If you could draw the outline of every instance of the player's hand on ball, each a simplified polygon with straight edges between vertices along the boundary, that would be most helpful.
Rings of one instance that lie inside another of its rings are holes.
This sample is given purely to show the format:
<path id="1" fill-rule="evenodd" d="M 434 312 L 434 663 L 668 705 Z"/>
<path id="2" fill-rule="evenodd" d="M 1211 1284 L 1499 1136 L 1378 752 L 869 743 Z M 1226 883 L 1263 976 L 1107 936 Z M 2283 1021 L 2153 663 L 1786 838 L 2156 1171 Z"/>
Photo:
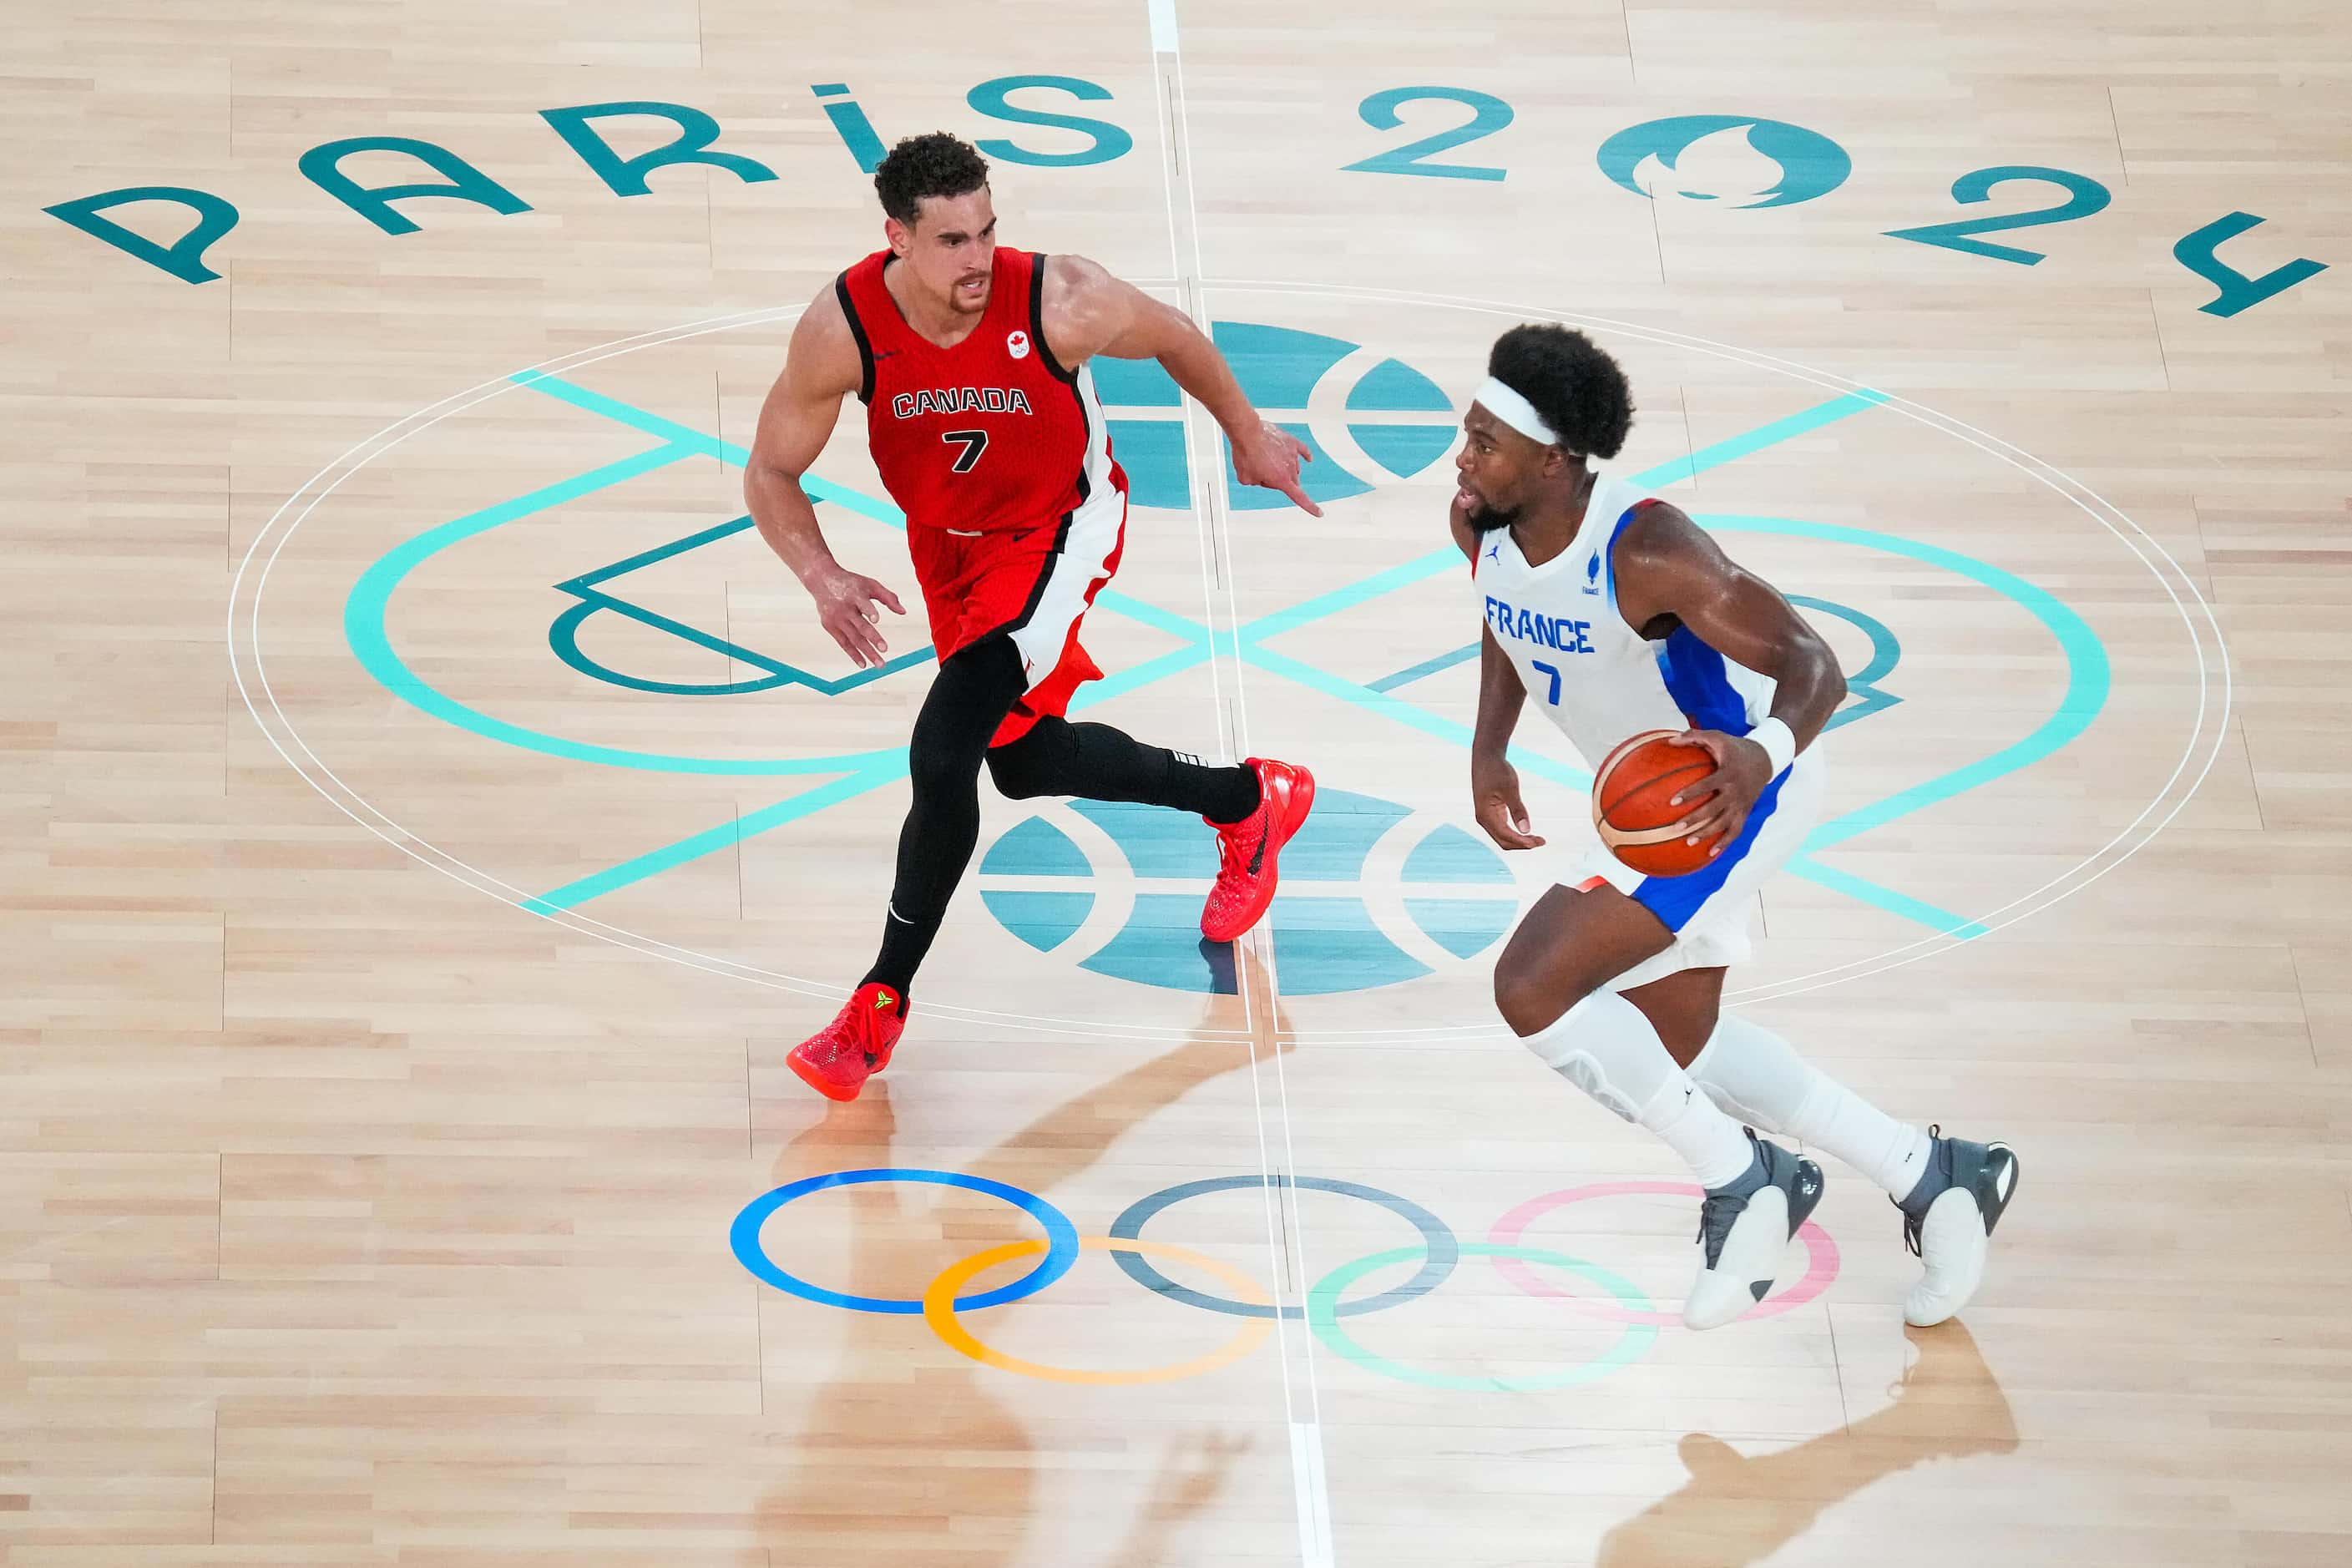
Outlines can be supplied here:
<path id="1" fill-rule="evenodd" d="M 1704 749 L 1714 761 L 1715 771 L 1685 786 L 1671 802 L 1695 807 L 1677 827 L 1692 843 L 1717 837 L 1710 859 L 1738 837 L 1753 805 L 1772 779 L 1770 759 L 1760 743 L 1717 731 L 1693 730 L 1675 737 L 1670 743 Z"/>
<path id="2" fill-rule="evenodd" d="M 1299 483 L 1300 464 L 1312 458 L 1307 446 L 1270 422 L 1261 421 L 1254 434 L 1232 441 L 1235 474 L 1242 483 L 1278 490 L 1312 516 L 1322 517 L 1321 508 L 1307 496 Z"/>
<path id="3" fill-rule="evenodd" d="M 903 605 L 890 588 L 877 580 L 836 567 L 807 583 L 824 628 L 859 668 L 878 667 L 887 660 L 887 644 L 878 630 L 879 613 L 877 605 L 886 605 L 894 613 L 905 615 Z"/>
<path id="4" fill-rule="evenodd" d="M 1516 770 L 1505 761 L 1473 764 L 1474 813 L 1480 826 L 1497 845 L 1507 850 L 1539 847 L 1546 841 L 1529 831 L 1531 825 L 1522 797 Z"/>

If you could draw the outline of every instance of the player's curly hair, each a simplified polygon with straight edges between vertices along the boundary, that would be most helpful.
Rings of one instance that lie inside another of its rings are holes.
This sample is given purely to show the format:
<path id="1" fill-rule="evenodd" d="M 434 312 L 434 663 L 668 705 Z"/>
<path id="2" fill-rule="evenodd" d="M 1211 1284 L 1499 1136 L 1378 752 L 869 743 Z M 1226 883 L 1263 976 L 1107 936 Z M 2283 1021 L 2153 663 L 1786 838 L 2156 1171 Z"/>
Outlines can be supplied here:
<path id="1" fill-rule="evenodd" d="M 876 169 L 875 187 L 887 216 L 910 226 L 915 224 L 922 197 L 957 197 L 979 190 L 988 183 L 989 165 L 974 147 L 948 132 L 937 132 L 901 139 Z"/>
<path id="2" fill-rule="evenodd" d="M 1493 344 L 1487 372 L 1526 397 L 1570 451 L 1607 460 L 1616 457 L 1628 435 L 1633 413 L 1628 379 L 1612 358 L 1583 334 L 1555 323 L 1524 324 L 1507 331 Z"/>

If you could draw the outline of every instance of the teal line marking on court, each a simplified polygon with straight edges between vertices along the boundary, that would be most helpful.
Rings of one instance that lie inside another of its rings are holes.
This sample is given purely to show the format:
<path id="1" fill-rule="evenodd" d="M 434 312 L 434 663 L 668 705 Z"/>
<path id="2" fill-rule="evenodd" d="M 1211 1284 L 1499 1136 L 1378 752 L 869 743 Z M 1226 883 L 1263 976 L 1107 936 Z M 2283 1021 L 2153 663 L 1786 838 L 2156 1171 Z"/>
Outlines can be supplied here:
<path id="1" fill-rule="evenodd" d="M 1894 670 L 1901 657 L 1900 642 L 1892 630 L 1875 617 L 1855 608 L 1810 595 L 1788 595 L 1789 602 L 1801 607 L 1814 609 L 1847 622 L 1864 632 L 1870 641 L 1872 652 L 1863 669 L 1847 678 L 1848 696 L 1853 700 L 1831 715 L 1824 731 L 1842 726 L 1900 703 L 1904 700 L 1878 685 Z"/>
<path id="2" fill-rule="evenodd" d="M 877 666 L 862 667 L 845 677 L 827 679 L 596 589 L 580 590 L 580 601 L 551 623 L 548 636 L 551 650 L 568 666 L 590 677 L 626 689 L 657 694 L 702 696 L 743 695 L 796 684 L 825 697 L 836 696 L 933 658 L 933 648 L 928 644 Z M 761 676 L 727 682 L 687 683 L 655 680 L 614 669 L 588 656 L 579 646 L 578 630 L 591 616 L 607 612 L 765 671 Z"/>
<path id="3" fill-rule="evenodd" d="M 1478 658 L 1482 645 L 1474 642 L 1398 671 L 1370 683 L 1368 689 L 1384 693 Z"/>
<path id="4" fill-rule="evenodd" d="M 1701 521 L 1711 527 L 1771 532 L 1850 543 L 1905 556 L 1968 577 L 2014 601 L 2034 616 L 2058 642 L 2068 662 L 2068 686 L 2056 710 L 2024 739 L 1987 757 L 1821 825 L 1807 841 L 1808 852 L 1846 842 L 1862 833 L 1976 788 L 2053 754 L 2080 736 L 2104 710 L 2111 690 L 2110 658 L 2097 636 L 2077 613 L 2043 589 L 1991 563 L 1936 545 L 1848 526 L 1767 518 L 1711 514 Z"/>
<path id="5" fill-rule="evenodd" d="M 524 901 L 521 908 L 542 915 L 574 908 L 594 898 L 643 880 L 696 858 L 729 848 L 752 837 L 880 787 L 907 775 L 902 757 L 896 766 L 877 766 L 853 773 L 815 786 L 770 806 L 618 863 L 607 868 Z"/>
<path id="6" fill-rule="evenodd" d="M 1466 570 L 1466 563 L 1460 551 L 1450 543 L 1444 548 L 1383 570 L 1351 584 L 1316 595 L 1286 608 L 1249 622 L 1239 629 L 1241 637 L 1253 643 L 1276 637 L 1424 580 L 1451 566 Z"/>
<path id="7" fill-rule="evenodd" d="M 1242 651 L 1244 661 L 1467 750 L 1475 738 L 1471 728 L 1412 703 L 1377 691 L 1270 648 L 1252 644 Z M 1591 775 L 1574 765 L 1512 744 L 1507 754 L 1511 763 L 1574 790 L 1590 791 Z"/>
<path id="8" fill-rule="evenodd" d="M 1886 403 L 1889 395 L 1867 390 L 1837 397 L 1744 434 L 1630 476 L 1633 484 L 1653 489 L 1716 468 Z M 1240 629 L 1243 638 L 1255 641 L 1276 637 L 1465 563 L 1459 549 L 1450 544 L 1250 623 Z"/>
<path id="9" fill-rule="evenodd" d="M 1978 921 L 1899 892 L 1859 875 L 1828 866 L 1802 850 L 1788 862 L 1786 868 L 1793 874 L 1829 889 L 1964 941 L 1989 934 L 1989 929 Z"/>
<path id="10" fill-rule="evenodd" d="M 1205 643 L 1179 648 L 1119 671 L 1108 674 L 1103 679 L 1080 687 L 1070 705 L 1073 711 L 1080 710 L 1164 679 L 1209 661 L 1210 652 Z"/>
<path id="11" fill-rule="evenodd" d="M 1688 458 L 1672 460 L 1638 476 L 1637 482 L 1658 487 L 1695 478 L 1698 475 L 1887 403 L 1889 395 L 1871 389 L 1864 389 L 1823 403 L 1692 453 Z"/>
<path id="12" fill-rule="evenodd" d="M 908 772 L 903 750 L 886 761 L 736 820 L 706 829 L 526 901 L 524 907 L 539 913 L 571 908 L 710 853 L 719 852 L 754 837 L 904 777 Z M 1082 687 L 1070 704 L 1075 712 L 1206 662 L 1209 649 L 1202 644 L 1175 650 Z"/>
<path id="13" fill-rule="evenodd" d="M 557 590 L 582 595 L 606 582 L 725 539 L 753 527 L 751 518 L 747 514 L 704 529 L 688 536 L 654 546 L 631 556 L 556 584 Z"/>
<path id="14" fill-rule="evenodd" d="M 508 377 L 515 384 L 688 448 L 691 455 L 709 456 L 738 469 L 748 465 L 749 449 L 551 374 L 526 371 Z M 828 501 L 862 515 L 897 526 L 903 526 L 903 516 L 887 502 L 812 475 L 803 476 L 803 489 L 814 500 Z"/>
<path id="15" fill-rule="evenodd" d="M 414 673 L 392 647 L 386 617 L 393 595 L 410 574 L 438 552 L 504 524 L 659 469 L 695 454 L 674 442 L 607 464 L 426 531 L 389 550 L 363 572 L 348 595 L 343 616 L 346 639 L 359 663 L 387 690 L 431 717 L 490 740 L 542 753 L 618 767 L 683 773 L 772 776 L 838 772 L 904 752 L 878 752 L 801 759 L 712 759 L 635 752 L 580 742 L 500 721 L 447 696 Z"/>
<path id="16" fill-rule="evenodd" d="M 932 658 L 933 649 L 928 643 L 877 666 L 861 668 L 832 679 L 737 644 L 604 591 L 600 584 L 753 529 L 752 520 L 746 514 L 559 583 L 555 590 L 575 595 L 582 601 L 551 622 L 548 637 L 552 651 L 573 669 L 619 687 L 656 694 L 703 696 L 742 695 L 797 684 L 825 697 L 836 696 Z M 730 681 L 686 683 L 657 680 L 614 669 L 590 657 L 579 645 L 579 629 L 596 615 L 608 612 L 766 672 L 761 676 Z"/>

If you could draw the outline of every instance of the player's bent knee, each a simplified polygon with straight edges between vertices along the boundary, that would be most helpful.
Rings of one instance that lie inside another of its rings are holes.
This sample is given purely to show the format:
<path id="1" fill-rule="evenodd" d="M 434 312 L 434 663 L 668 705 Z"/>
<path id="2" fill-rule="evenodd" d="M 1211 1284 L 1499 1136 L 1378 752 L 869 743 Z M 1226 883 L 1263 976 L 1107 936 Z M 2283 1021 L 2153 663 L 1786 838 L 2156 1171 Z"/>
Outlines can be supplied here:
<path id="1" fill-rule="evenodd" d="M 1026 738 L 987 752 L 985 761 L 992 783 L 998 793 L 1007 799 L 1025 800 L 1054 793 L 1047 788 L 1043 769 Z"/>
<path id="2" fill-rule="evenodd" d="M 1549 1028 L 1588 994 L 1589 988 L 1571 983 L 1566 986 L 1532 970 L 1507 963 L 1498 964 L 1495 976 L 1494 990 L 1496 1005 L 1507 1026 L 1522 1039 Z"/>

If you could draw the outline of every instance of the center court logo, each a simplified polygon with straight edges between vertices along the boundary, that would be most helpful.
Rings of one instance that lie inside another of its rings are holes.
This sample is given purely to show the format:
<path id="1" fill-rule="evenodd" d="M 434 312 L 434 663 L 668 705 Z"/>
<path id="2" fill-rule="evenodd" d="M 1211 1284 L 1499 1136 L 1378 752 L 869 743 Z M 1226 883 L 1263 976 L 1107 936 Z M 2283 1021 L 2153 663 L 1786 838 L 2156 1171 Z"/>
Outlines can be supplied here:
<path id="1" fill-rule="evenodd" d="M 1815 199 L 1838 188 L 1851 174 L 1852 159 L 1837 142 L 1807 128 L 1779 121 L 1725 115 L 1691 115 L 1646 121 L 1614 134 L 1598 149 L 1597 160 L 1602 172 L 1620 187 L 1657 200 L 1678 199 L 1746 208 L 1791 205 Z"/>
<path id="2" fill-rule="evenodd" d="M 350 450 L 283 503 L 256 539 L 234 584 L 231 658 L 248 710 L 278 752 L 332 803 L 436 870 L 571 931 L 765 984 L 815 992 L 834 979 L 778 970 L 755 934 L 681 934 L 663 880 L 686 872 L 777 887 L 823 812 L 890 810 L 877 795 L 904 777 L 904 752 L 825 711 L 851 683 L 891 675 L 741 658 L 767 630 L 709 612 L 732 574 L 770 569 L 740 517 L 682 537 L 642 531 L 675 514 L 685 466 L 742 452 L 666 410 L 627 402 L 621 356 L 692 349 L 710 332 L 789 324 L 790 309 L 641 335 L 509 375 L 506 395 L 551 399 L 586 427 L 614 426 L 658 443 L 515 494 L 491 489 L 420 531 L 333 506 L 337 487 L 372 463 L 393 486 L 406 482 L 404 442 L 481 402 L 479 391 L 456 393 Z M 1846 846 L 2034 764 L 2095 725 L 2106 704 L 2109 662 L 2094 629 L 2043 588 L 1948 544 L 1847 525 L 1725 513 L 1708 526 L 1782 539 L 1791 551 L 1861 550 L 1883 570 L 1945 572 L 2023 614 L 2019 634 L 2055 656 L 2059 681 L 2001 704 L 2001 750 L 1967 764 L 1894 736 L 1899 789 L 1832 820 L 1792 873 L 1899 921 L 1872 951 L 1827 970 L 1769 975 L 1745 996 L 1808 990 L 1930 956 L 2055 901 L 2147 841 L 2202 774 L 2177 767 L 2129 836 L 1976 921 L 1941 904 L 1983 894 L 1979 856 L 1962 879 L 1919 870 L 1911 887 L 1882 886 Z M 1054 801 L 1004 817 L 1013 830 L 973 868 L 983 907 L 1028 950 L 1144 986 L 1086 1028 L 1155 1038 L 1173 1028 L 1147 1000 L 1229 985 L 1197 934 L 1215 842 L 1197 823 L 1171 812 L 1159 824 L 1088 816 Z M 1328 994 L 1446 978 L 1489 957 L 1523 900 L 1497 855 L 1431 813 L 1370 796 L 1326 800 L 1318 833 L 1356 814 L 1336 851 L 1297 840 L 1274 913 L 1286 992 Z M 399 701 L 384 721 L 419 760 L 446 744 L 520 747 L 585 790 L 677 774 L 612 830 L 590 815 L 559 870 L 516 853 L 479 867 L 440 847 L 468 830 L 457 805 L 394 777 L 371 799 L 331 771 L 350 692 L 273 689 L 259 657 L 263 642 L 312 644 L 341 635 L 362 672 Z M 1351 641 L 1334 618 L 1460 567 L 1415 521 L 1366 514 L 1364 577 L 1236 626 L 1234 652 L 1261 677 L 1352 704 L 1367 734 L 1402 746 L 1453 731 L 1411 689 L 1475 657 L 1449 626 L 1396 614 L 1417 636 Z M 1269 414 L 1307 428 L 1334 464 L 1312 482 L 1350 494 L 1381 488 L 1452 448 L 1454 417 L 1435 382 L 1382 350 L 1273 324 L 1243 300 L 1216 335 Z M 1098 363 L 1107 420 L 1168 434 L 1174 460 L 1154 468 L 1123 435 L 1120 456 L 1187 500 L 1208 476 L 1187 473 L 1178 395 L 1152 366 Z M 514 658 L 474 624 L 435 614 L 435 591 L 494 587 L 509 631 L 552 613 L 584 626 L 603 668 Z M 1822 403 L 1812 389 L 1790 393 L 1790 412 L 1746 437 L 1664 464 L 1645 483 L 1688 477 L 1848 416 L 1876 421 L 1892 400 L 1864 388 Z M 1098 609 L 1184 643 L 1124 672 L 1126 691 L 1198 666 L 1217 643 L 1205 626 L 1135 595 L 1139 584 L 1106 595 Z M 1895 699 L 1870 682 L 1895 651 L 1891 633 L 1824 601 L 1816 607 L 1870 634 L 1872 668 L 1853 677 L 1853 718 L 1894 708 L 1896 721 L 1982 695 L 1948 679 Z M 363 542 L 380 550 L 341 595 L 263 597 L 272 562 L 304 560 L 338 576 Z M 888 531 L 898 521 L 886 500 L 811 476 L 829 523 Z M 1485 309 L 1333 291 L 1391 312 Z M 2219 733 L 2218 705 L 2200 704 L 2182 756 Z M 1559 312 L 1528 311 L 1617 338 L 1655 335 Z M 1906 404 L 1901 413 L 1979 446 L 1981 435 Z M 2192 583 L 2159 572 L 2145 555 L 2175 604 L 2202 605 Z M 2201 636 L 2186 640 L 2200 694 L 2213 676 Z M 993 1027 L 1016 1015 L 942 1007 L 940 1013 Z M 738 800 L 712 800 L 705 778 L 740 778 Z M 493 541 L 509 550 L 487 582 L 477 552 Z M 1545 776 L 1574 793 L 1587 784 L 1560 762 Z M 1213 461 L 1213 433 L 1195 425 L 1194 458 Z M 2059 489 L 2027 454 L 1996 453 Z M 2098 511 L 2113 532 L 2139 539 L 2127 517 Z"/>
<path id="3" fill-rule="evenodd" d="M 1394 984 L 1479 955 L 1507 931 L 1518 910 L 1514 876 L 1496 851 L 1459 826 L 1391 801 L 1328 787 L 1319 792 L 1314 815 L 1284 851 L 1282 889 L 1268 916 L 1278 947 L 1285 995 L 1324 994 Z M 1019 823 L 997 840 L 980 867 L 983 904 L 1001 925 L 1032 948 L 1069 958 L 1090 972 L 1165 989 L 1227 993 L 1234 989 L 1230 948 L 1204 942 L 1198 928 L 1202 904 L 1217 870 L 1213 838 L 1191 816 L 1157 808 L 1082 801 Z"/>

